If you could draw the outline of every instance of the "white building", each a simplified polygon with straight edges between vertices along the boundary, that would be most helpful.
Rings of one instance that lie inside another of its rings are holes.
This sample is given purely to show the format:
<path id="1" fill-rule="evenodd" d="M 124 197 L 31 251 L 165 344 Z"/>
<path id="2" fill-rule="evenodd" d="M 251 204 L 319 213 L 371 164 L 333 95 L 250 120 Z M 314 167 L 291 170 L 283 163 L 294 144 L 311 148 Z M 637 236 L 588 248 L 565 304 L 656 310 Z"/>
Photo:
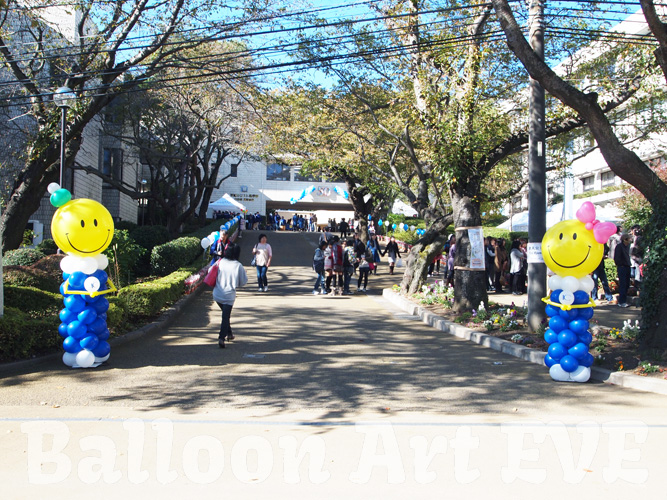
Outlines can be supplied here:
<path id="1" fill-rule="evenodd" d="M 258 212 L 263 215 L 277 211 L 281 213 L 296 212 L 303 214 L 312 212 L 316 213 L 319 222 L 325 222 L 330 218 L 353 218 L 354 214 L 351 203 L 344 195 L 347 190 L 345 182 L 328 181 L 321 176 L 300 176 L 300 167 L 283 165 L 278 163 L 268 163 L 255 159 L 245 159 L 235 167 L 237 159 L 227 160 L 221 169 L 219 177 L 229 176 L 213 194 L 210 200 L 215 201 L 227 193 L 247 207 L 250 213 Z M 312 186 L 316 189 L 299 199 L 304 190 L 308 191 Z M 295 204 L 290 200 L 298 199 Z"/>

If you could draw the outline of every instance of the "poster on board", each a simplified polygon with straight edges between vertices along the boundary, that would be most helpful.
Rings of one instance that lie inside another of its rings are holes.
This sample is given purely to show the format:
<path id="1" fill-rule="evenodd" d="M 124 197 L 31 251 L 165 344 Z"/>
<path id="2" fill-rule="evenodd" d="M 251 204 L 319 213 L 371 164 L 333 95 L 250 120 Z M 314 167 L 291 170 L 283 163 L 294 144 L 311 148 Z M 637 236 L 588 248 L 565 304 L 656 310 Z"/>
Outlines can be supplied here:
<path id="1" fill-rule="evenodd" d="M 482 227 L 472 227 L 467 229 L 470 243 L 470 269 L 485 269 L 485 253 L 483 231 Z"/>

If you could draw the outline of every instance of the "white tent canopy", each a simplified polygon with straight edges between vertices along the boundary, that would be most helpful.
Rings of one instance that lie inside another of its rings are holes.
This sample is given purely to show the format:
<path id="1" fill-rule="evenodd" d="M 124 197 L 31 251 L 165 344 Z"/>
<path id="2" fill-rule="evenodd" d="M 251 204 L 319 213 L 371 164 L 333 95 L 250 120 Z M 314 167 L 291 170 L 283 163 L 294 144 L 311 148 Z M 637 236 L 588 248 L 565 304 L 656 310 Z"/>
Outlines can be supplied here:
<path id="1" fill-rule="evenodd" d="M 528 232 L 529 211 L 525 211 L 512 215 L 514 216 L 496 227 L 518 232 Z M 620 211 L 614 207 L 602 207 L 596 206 L 596 220 L 613 222 L 618 224 L 621 220 Z M 563 203 L 558 203 L 548 208 L 546 214 L 546 228 L 548 229 L 563 219 Z M 580 205 L 575 205 L 574 210 L 578 210 Z"/>
<path id="2" fill-rule="evenodd" d="M 225 193 L 221 198 L 214 202 L 209 204 L 208 209 L 212 211 L 214 210 L 229 211 L 237 212 L 246 210 L 245 206 L 230 196 L 229 194 Z"/>

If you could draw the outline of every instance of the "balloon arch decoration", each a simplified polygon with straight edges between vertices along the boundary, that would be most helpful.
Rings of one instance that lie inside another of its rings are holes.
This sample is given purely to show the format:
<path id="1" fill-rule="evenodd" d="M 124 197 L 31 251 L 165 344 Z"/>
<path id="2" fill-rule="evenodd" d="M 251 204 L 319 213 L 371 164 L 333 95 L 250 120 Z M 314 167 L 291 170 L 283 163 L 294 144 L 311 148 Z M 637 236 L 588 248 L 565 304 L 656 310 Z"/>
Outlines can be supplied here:
<path id="1" fill-rule="evenodd" d="M 542 300 L 547 304 L 545 309 L 549 320 L 549 327 L 543 336 L 549 345 L 544 361 L 552 378 L 557 381 L 584 382 L 589 380 L 594 357 L 588 352 L 592 336 L 589 330 L 589 321 L 594 315 L 594 303 L 589 296 L 595 284 L 589 274 L 595 270 L 603 257 L 604 245 L 612 234 L 616 233 L 616 225 L 610 222 L 600 222 L 595 219 L 595 206 L 590 202 L 585 202 L 576 213 L 577 218 L 560 222 L 547 231 L 542 241 L 542 255 L 547 266 L 554 274 L 548 279 L 548 287 L 551 291 L 550 295 Z"/>

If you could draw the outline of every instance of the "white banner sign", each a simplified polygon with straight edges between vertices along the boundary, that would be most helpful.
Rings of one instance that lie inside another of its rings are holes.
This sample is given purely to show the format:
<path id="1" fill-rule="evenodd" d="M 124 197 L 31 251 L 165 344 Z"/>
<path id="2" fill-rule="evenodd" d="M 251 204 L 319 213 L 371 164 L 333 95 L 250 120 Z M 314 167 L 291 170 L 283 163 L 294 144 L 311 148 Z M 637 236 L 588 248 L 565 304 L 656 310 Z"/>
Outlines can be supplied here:
<path id="1" fill-rule="evenodd" d="M 533 243 L 528 242 L 527 247 L 527 263 L 544 263 L 544 261 L 541 249 L 541 242 Z"/>

